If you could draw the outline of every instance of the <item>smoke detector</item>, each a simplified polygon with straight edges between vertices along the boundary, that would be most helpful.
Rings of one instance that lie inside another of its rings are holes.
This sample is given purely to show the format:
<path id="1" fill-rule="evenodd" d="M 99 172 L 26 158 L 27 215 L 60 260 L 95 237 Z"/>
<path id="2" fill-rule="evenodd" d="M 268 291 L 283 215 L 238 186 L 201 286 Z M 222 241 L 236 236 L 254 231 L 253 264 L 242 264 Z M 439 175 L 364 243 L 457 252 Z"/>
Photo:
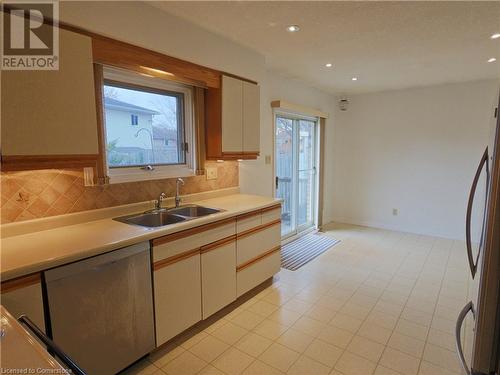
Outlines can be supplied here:
<path id="1" fill-rule="evenodd" d="M 347 98 L 341 98 L 339 101 L 339 107 L 341 111 L 347 111 L 349 104 L 349 99 Z"/>

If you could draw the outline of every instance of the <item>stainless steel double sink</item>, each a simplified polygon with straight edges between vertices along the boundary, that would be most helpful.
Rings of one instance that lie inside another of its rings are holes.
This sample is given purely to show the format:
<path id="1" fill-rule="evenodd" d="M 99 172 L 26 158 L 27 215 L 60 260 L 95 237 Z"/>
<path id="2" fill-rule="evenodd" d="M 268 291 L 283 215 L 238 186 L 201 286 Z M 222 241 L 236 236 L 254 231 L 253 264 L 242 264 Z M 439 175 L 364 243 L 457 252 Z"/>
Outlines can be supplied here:
<path id="1" fill-rule="evenodd" d="M 138 214 L 134 214 L 116 218 L 114 220 L 129 224 L 147 227 L 159 227 L 177 223 L 221 212 L 223 210 L 195 205 L 186 205 L 175 208 L 153 210 Z"/>

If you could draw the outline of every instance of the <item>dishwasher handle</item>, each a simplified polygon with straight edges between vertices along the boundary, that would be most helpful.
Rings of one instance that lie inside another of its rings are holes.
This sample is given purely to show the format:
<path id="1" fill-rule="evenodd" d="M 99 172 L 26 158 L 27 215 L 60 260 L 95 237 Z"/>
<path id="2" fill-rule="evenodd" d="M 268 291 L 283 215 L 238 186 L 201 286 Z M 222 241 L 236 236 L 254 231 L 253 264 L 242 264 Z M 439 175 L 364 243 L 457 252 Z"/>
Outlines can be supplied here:
<path id="1" fill-rule="evenodd" d="M 80 375 L 86 375 L 86 373 L 65 353 L 47 336 L 38 327 L 34 322 L 25 315 L 21 315 L 18 319 L 19 322 L 24 325 L 46 346 L 48 351 L 55 354 L 73 374 Z"/>

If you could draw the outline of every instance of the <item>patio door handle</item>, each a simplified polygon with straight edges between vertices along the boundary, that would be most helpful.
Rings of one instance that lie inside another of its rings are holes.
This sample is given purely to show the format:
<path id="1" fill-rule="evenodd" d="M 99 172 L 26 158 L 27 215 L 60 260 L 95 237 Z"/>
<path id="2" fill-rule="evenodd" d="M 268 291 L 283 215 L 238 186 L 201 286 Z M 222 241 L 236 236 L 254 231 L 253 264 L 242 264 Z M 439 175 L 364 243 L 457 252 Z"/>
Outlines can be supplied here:
<path id="1" fill-rule="evenodd" d="M 275 178 L 275 186 L 276 190 L 278 189 L 279 185 L 279 178 L 277 175 Z"/>

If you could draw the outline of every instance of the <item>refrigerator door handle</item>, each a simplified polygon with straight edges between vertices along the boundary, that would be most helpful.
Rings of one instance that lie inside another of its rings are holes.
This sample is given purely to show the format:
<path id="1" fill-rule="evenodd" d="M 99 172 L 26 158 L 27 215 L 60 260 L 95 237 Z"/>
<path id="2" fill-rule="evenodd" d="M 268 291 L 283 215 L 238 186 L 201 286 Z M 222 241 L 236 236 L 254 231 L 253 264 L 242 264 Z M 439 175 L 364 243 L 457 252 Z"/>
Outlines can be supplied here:
<path id="1" fill-rule="evenodd" d="M 464 371 L 466 375 L 471 375 L 471 370 L 468 366 L 465 359 L 461 342 L 461 330 L 463 322 L 468 313 L 472 312 L 473 316 L 475 315 L 474 308 L 471 300 L 460 312 L 457 320 L 455 329 L 456 347 L 460 362 Z"/>
<path id="2" fill-rule="evenodd" d="M 480 247 L 477 255 L 476 259 L 475 261 L 472 252 L 471 227 L 471 222 L 473 203 L 476 190 L 480 175 L 485 165 L 486 167 L 486 186 L 489 187 L 489 181 L 488 148 L 486 148 L 484 152 L 478 167 L 470 190 L 466 216 L 466 244 L 468 260 L 472 276 L 474 279 L 477 269 L 477 262 L 479 255 Z M 486 209 L 483 215 L 483 229 L 481 233 L 481 237 L 479 245 L 480 246 L 482 245 L 484 229 L 484 225 L 486 216 Z M 485 199 L 487 200 L 487 194 Z M 486 206 L 486 200 L 485 202 L 485 208 Z"/>

